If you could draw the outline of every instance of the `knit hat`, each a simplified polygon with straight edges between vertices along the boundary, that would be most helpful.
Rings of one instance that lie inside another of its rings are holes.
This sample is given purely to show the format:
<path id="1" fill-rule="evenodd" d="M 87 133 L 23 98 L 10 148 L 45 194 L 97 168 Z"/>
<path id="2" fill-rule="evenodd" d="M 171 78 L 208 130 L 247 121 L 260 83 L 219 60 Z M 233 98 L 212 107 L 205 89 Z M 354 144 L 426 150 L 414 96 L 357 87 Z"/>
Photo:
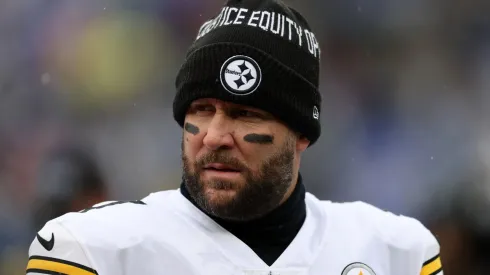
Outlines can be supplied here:
<path id="1" fill-rule="evenodd" d="M 310 140 L 310 146 L 317 140 L 321 132 L 319 119 L 320 115 L 321 97 L 319 92 L 320 48 L 317 40 L 303 16 L 298 12 L 278 0 L 229 0 L 218 15 L 202 25 L 194 42 L 187 53 L 185 61 L 180 70 L 176 79 L 177 92 L 173 105 L 174 118 L 182 128 L 188 107 L 195 100 L 201 98 L 214 98 L 258 108 L 273 114 L 292 129 L 302 134 Z"/>

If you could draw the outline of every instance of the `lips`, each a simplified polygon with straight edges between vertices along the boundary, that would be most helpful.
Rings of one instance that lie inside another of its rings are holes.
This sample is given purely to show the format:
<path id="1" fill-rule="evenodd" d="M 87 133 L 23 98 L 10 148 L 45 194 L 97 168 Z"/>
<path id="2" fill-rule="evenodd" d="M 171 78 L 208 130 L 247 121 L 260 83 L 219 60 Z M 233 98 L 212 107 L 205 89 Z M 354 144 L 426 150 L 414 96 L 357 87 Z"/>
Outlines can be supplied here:
<path id="1" fill-rule="evenodd" d="M 212 170 L 222 172 L 239 172 L 241 171 L 237 168 L 226 164 L 220 163 L 211 163 L 204 166 L 205 171 L 206 170 Z"/>

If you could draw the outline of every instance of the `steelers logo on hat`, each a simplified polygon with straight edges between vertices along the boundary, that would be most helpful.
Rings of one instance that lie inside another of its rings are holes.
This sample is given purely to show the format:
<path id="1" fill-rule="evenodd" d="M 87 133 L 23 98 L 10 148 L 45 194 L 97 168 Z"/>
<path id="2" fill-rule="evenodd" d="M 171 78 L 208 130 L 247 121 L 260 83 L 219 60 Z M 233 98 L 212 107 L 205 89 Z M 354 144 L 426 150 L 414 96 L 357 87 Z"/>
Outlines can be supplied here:
<path id="1" fill-rule="evenodd" d="M 357 262 L 358 263 L 353 263 L 344 268 L 344 269 L 341 274 L 342 275 L 376 275 L 374 271 L 368 266 L 365 264 Z"/>
<path id="2" fill-rule="evenodd" d="M 248 56 L 238 55 L 230 58 L 224 62 L 221 68 L 220 77 L 221 83 L 226 90 L 231 93 L 237 95 L 248 95 L 254 92 L 260 84 L 262 76 L 260 68 L 257 62 Z"/>

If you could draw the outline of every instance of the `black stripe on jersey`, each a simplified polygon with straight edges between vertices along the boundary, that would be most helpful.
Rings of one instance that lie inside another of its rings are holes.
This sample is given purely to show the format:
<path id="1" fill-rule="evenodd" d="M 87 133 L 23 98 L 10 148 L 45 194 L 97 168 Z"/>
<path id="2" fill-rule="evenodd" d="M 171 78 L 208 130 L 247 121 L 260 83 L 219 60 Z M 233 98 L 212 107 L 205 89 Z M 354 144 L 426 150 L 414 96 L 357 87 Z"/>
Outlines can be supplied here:
<path id="1" fill-rule="evenodd" d="M 33 273 L 43 274 L 54 275 L 68 275 L 66 274 L 47 270 L 37 269 L 28 269 L 27 271 L 26 269 L 26 274 Z"/>
<path id="2" fill-rule="evenodd" d="M 441 273 L 443 269 L 441 268 L 443 267 L 440 268 L 429 275 L 436 275 L 440 273 L 440 271 Z"/>
<path id="3" fill-rule="evenodd" d="M 437 254 L 437 255 L 423 263 L 422 267 L 423 266 L 425 266 L 431 263 L 436 260 L 436 259 L 440 257 L 440 254 Z"/>
<path id="4" fill-rule="evenodd" d="M 101 209 L 110 206 L 122 204 L 129 203 L 142 205 L 146 205 L 146 203 L 140 200 L 137 200 L 133 201 L 117 201 L 103 205 L 99 206 L 95 206 L 85 209 L 79 212 L 81 213 L 85 213 L 91 210 L 97 209 Z"/>
<path id="5" fill-rule="evenodd" d="M 73 266 L 95 274 L 98 275 L 97 271 L 89 267 L 73 262 L 55 258 L 39 256 L 32 256 L 28 259 L 31 260 L 41 260 L 55 262 Z"/>

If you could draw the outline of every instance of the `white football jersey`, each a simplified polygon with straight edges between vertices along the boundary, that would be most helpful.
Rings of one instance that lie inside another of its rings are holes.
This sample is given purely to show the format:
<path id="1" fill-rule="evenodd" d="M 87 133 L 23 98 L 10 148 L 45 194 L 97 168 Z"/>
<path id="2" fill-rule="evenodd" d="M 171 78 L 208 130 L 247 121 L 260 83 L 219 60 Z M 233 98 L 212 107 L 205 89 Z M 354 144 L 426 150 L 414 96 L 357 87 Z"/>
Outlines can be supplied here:
<path id="1" fill-rule="evenodd" d="M 30 248 L 27 274 L 114 275 L 272 275 L 443 275 L 439 255 L 439 244 L 431 233 L 415 219 L 393 215 L 362 202 L 346 203 L 335 203 L 319 200 L 310 193 L 306 194 L 306 219 L 301 229 L 293 241 L 272 266 L 267 265 L 247 245 L 220 226 L 181 195 L 180 190 L 171 190 L 152 194 L 140 201 L 126 202 L 110 202 L 99 204 L 90 209 L 76 213 L 70 213 L 50 221 L 39 231 Z"/>

